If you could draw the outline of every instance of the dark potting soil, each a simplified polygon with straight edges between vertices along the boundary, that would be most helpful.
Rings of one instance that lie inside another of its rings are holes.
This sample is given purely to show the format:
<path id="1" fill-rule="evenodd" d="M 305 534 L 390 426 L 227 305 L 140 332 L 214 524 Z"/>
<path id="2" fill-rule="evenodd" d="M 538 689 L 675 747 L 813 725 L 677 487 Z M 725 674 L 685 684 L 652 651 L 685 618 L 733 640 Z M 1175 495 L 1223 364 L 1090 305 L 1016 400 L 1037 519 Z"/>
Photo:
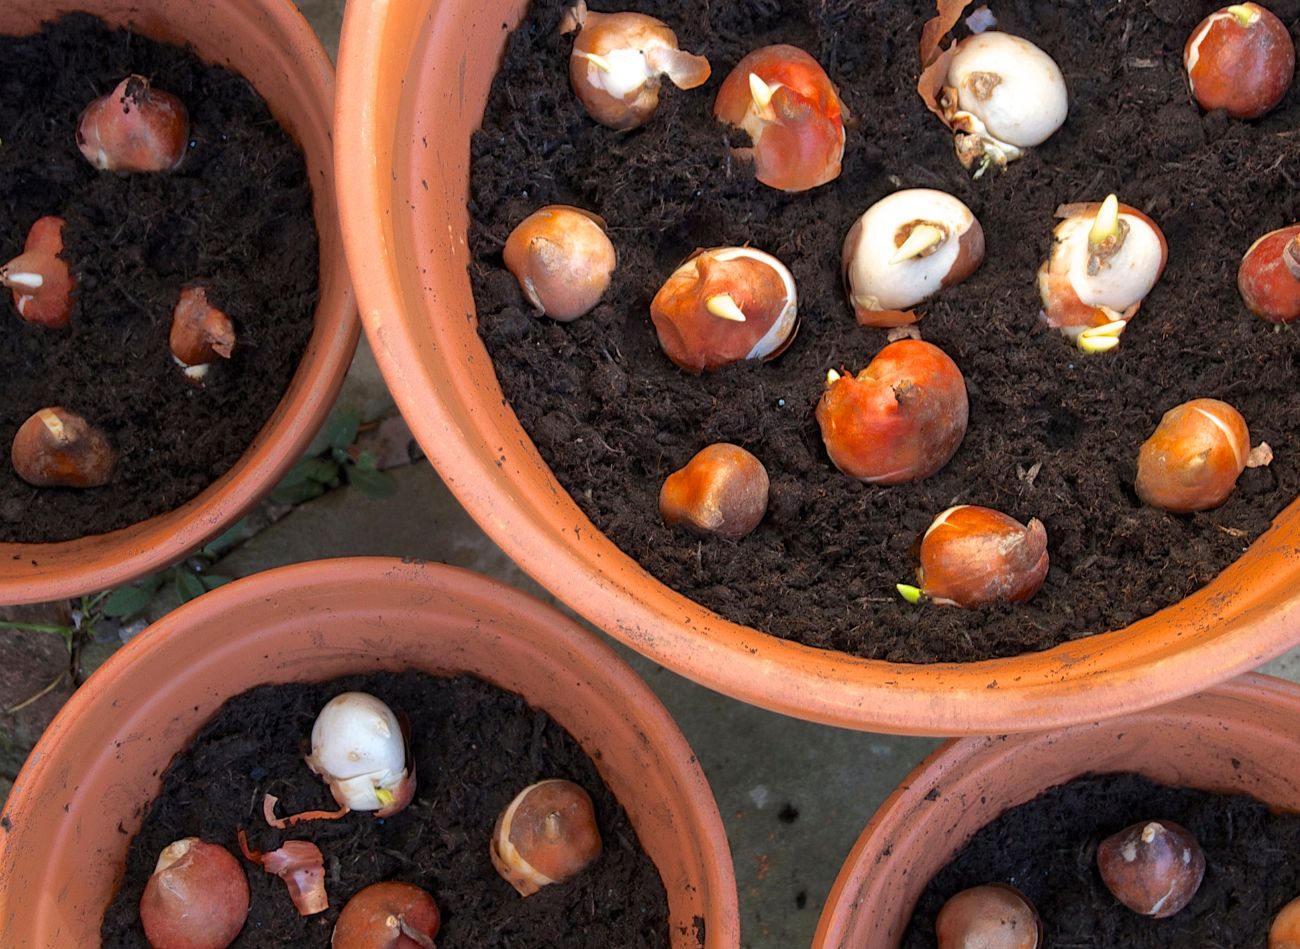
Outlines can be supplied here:
<path id="1" fill-rule="evenodd" d="M 668 21 L 687 50 L 708 55 L 714 74 L 698 91 L 665 89 L 658 114 L 643 129 L 621 134 L 599 126 L 582 112 L 566 78 L 571 39 L 554 33 L 568 0 L 537 0 L 511 41 L 473 150 L 471 268 L 480 329 L 509 402 L 561 483 L 598 528 L 663 582 L 729 619 L 812 645 L 893 661 L 969 660 L 1022 653 L 1128 624 L 1190 594 L 1231 563 L 1300 491 L 1297 445 L 1300 335 L 1253 317 L 1238 299 L 1234 277 L 1243 251 L 1262 233 L 1300 219 L 1300 85 L 1270 115 L 1250 123 L 1202 113 L 1189 98 L 1180 62 L 1184 40 L 1219 0 L 1139 0 L 1121 5 L 1083 0 L 992 2 L 1001 29 L 1031 38 L 1059 62 L 1070 90 L 1070 116 L 1060 132 L 1004 171 L 972 180 L 953 155 L 951 137 L 915 94 L 920 24 L 935 11 L 927 0 L 753 0 L 596 3 L 603 10 L 635 8 Z M 954 459 L 930 479 L 895 487 L 866 486 L 838 472 L 827 458 L 813 413 L 829 368 L 859 372 L 886 343 L 885 331 L 858 327 L 840 285 L 840 245 L 852 222 L 879 198 L 903 186 L 939 188 L 967 202 L 983 224 L 988 254 L 978 273 L 928 304 L 920 333 L 951 355 L 966 377 L 970 427 Z M 704 377 L 682 373 L 660 352 L 649 316 L 649 301 L 676 265 L 695 248 L 747 243 L 776 254 L 798 281 L 802 326 L 791 348 L 772 363 L 737 365 Z M 1088 359 L 1040 321 L 1035 271 L 1048 251 L 1059 203 L 1100 199 L 1111 191 L 1156 219 L 1169 241 L 1169 267 L 1113 353 Z M 811 192 L 787 195 L 758 184 L 727 152 L 744 137 L 710 118 L 717 87 L 745 52 L 774 42 L 800 45 L 822 63 L 853 114 L 841 178 Z M 1047 525 L 1052 568 L 1043 589 L 1026 605 L 969 611 L 913 608 L 894 596 L 894 583 L 914 578 L 913 544 L 936 514 L 955 503 L 981 504 Z M 1277 453 L 1272 467 L 1246 471 L 1223 508 L 1175 517 L 1140 505 L 1132 488 L 1138 449 L 1167 409 L 1196 396 L 1227 400 Z M 536 317 L 501 261 L 501 247 L 514 224 L 548 202 L 579 205 L 605 217 L 620 260 L 611 288 L 594 312 L 568 325 Z M 769 514 L 755 533 L 739 543 L 698 539 L 662 525 L 656 498 L 665 477 L 714 440 L 739 443 L 762 459 L 773 481 Z M 1268 4 L 1297 33 L 1300 0 Z"/>
<path id="2" fill-rule="evenodd" d="M 236 831 L 245 828 L 252 849 L 270 851 L 292 838 L 314 841 L 324 853 L 329 910 L 300 918 L 283 882 L 241 858 L 251 889 L 251 914 L 234 947 L 327 947 L 340 910 L 354 893 L 370 883 L 392 879 L 420 885 L 432 894 L 442 914 L 439 948 L 666 947 L 668 942 L 667 898 L 656 868 L 643 851 L 624 812 L 576 741 L 546 714 L 528 707 L 520 697 L 466 676 L 448 680 L 407 672 L 370 674 L 320 683 L 258 687 L 227 702 L 165 773 L 162 786 L 130 848 L 124 881 L 103 920 L 103 947 L 148 947 L 138 920 L 138 902 L 160 851 L 174 840 L 191 835 L 224 845 L 239 857 Z M 265 793 L 277 795 L 280 815 L 335 806 L 326 786 L 304 763 L 315 717 L 329 699 L 350 690 L 370 692 L 410 719 L 418 788 L 412 804 L 388 820 L 357 812 L 340 820 L 307 822 L 281 832 L 268 827 L 261 813 Z M 592 796 L 604 848 L 597 862 L 576 877 L 523 899 L 491 867 L 488 845 L 497 816 L 526 785 L 554 776 L 573 780 Z"/>
<path id="3" fill-rule="evenodd" d="M 1300 892 L 1300 867 L 1292 857 L 1300 846 L 1300 815 L 1275 813 L 1255 798 L 1159 785 L 1133 773 L 1083 777 L 1051 789 L 1031 801 L 1009 810 L 975 834 L 962 851 L 926 885 L 901 944 L 901 949 L 931 949 L 935 944 L 934 921 L 944 902 L 961 889 L 990 882 L 1009 883 L 1022 891 L 1039 910 L 1048 946 L 1129 949 L 1185 947 L 1264 947 L 1272 917 Z M 1127 909 L 1110 894 L 1096 868 L 1096 849 L 1100 841 L 1132 824 L 1153 819 L 1171 820 L 1186 827 L 1200 842 L 1207 862 L 1203 882 L 1188 906 L 1167 920 L 1148 919 Z"/>
<path id="4" fill-rule="evenodd" d="M 223 68 L 205 64 L 184 49 L 151 41 L 125 30 L 110 30 L 94 17 L 75 14 L 27 38 L 0 37 L 0 264 L 20 253 L 30 225 L 45 214 L 64 217 L 64 254 L 77 285 L 69 327 L 53 331 L 21 320 L 6 289 L 0 296 L 0 541 L 49 542 L 114 530 L 180 506 L 228 470 L 249 445 L 286 390 L 310 335 L 317 296 L 318 249 L 308 177 L 301 152 L 247 81 Z M 80 154 L 74 136 L 82 108 L 134 71 L 182 99 L 191 119 L 191 145 L 177 172 L 120 176 L 95 170 Z M 112 483 L 99 489 L 34 488 L 18 478 L 8 461 L 9 446 L 18 427 L 39 408 L 62 404 L 102 429 L 119 455 Z M 196 281 L 208 286 L 208 299 L 232 317 L 238 337 L 234 357 L 212 370 L 203 388 L 189 384 L 173 361 L 168 344 L 172 310 L 182 286 Z"/>

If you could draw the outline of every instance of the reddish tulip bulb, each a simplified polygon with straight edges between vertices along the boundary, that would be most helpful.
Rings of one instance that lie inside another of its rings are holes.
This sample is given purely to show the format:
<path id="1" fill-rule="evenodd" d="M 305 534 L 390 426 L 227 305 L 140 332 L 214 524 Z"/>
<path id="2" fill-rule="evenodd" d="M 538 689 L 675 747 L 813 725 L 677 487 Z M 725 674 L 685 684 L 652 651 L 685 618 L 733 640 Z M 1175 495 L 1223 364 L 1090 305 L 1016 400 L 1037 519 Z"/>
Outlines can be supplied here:
<path id="1" fill-rule="evenodd" d="M 209 303 L 204 287 L 186 287 L 181 290 L 179 299 L 174 309 L 169 344 L 174 359 L 185 371 L 186 377 L 200 382 L 206 375 L 210 365 L 218 359 L 231 359 L 236 340 L 232 322 L 226 314 Z"/>
<path id="2" fill-rule="evenodd" d="M 845 141 L 843 119 L 846 112 L 837 90 L 817 61 L 803 50 L 786 44 L 756 49 L 741 60 L 720 87 L 713 113 L 719 121 L 744 129 L 751 138 L 753 148 L 738 150 L 740 156 L 754 159 L 757 180 L 774 188 L 792 192 L 808 190 L 835 179 L 840 173 Z"/>
<path id="3" fill-rule="evenodd" d="M 11 461 L 16 472 L 26 482 L 38 487 L 63 487 L 86 488 L 103 486 L 110 481 L 115 460 L 113 451 L 104 435 L 80 416 L 58 406 L 40 409 L 26 420 L 16 433 L 11 449 Z"/>
<path id="4" fill-rule="evenodd" d="M 1267 949 L 1300 949 L 1300 898 L 1296 898 L 1284 906 L 1273 919 L 1268 935 Z"/>
<path id="5" fill-rule="evenodd" d="M 695 455 L 686 466 L 670 475 L 663 484 L 659 497 L 659 510 L 667 525 L 681 525 L 697 533 L 720 536 L 733 541 L 742 539 L 757 527 L 766 512 L 769 495 L 769 478 L 765 468 L 757 457 L 741 447 L 727 443 L 717 443 L 708 446 Z"/>
<path id="6" fill-rule="evenodd" d="M 940 470 L 955 453 L 965 433 L 968 419 L 968 403 L 964 379 L 954 362 L 939 348 L 923 341 L 901 340 L 885 346 L 871 363 L 854 378 L 831 371 L 815 413 L 828 454 L 837 468 L 847 475 L 870 483 L 897 484 L 922 479 Z"/>
<path id="7" fill-rule="evenodd" d="M 1155 431 L 1142 445 L 1139 454 L 1135 488 L 1143 503 L 1174 513 L 1185 513 L 1216 508 L 1225 502 L 1250 459 L 1249 434 L 1245 420 L 1230 404 L 1213 399 L 1195 399 L 1177 406 L 1165 413 Z"/>
<path id="8" fill-rule="evenodd" d="M 496 871 L 524 897 L 532 895 L 543 887 L 569 879 L 593 862 L 601 853 L 602 846 L 591 799 L 581 787 L 563 779 L 550 779 L 531 785 L 519 793 L 498 818 L 490 845 L 490 856 Z"/>
<path id="9" fill-rule="evenodd" d="M 1288 323 L 1300 318 L 1300 225 L 1294 225 L 1267 233 L 1255 241 L 1245 254 L 1238 271 L 1238 288 L 1243 300 L 1252 312 L 1268 321 L 1276 323 Z"/>
<path id="10" fill-rule="evenodd" d="M 961 505 L 947 509 L 935 519 L 922 537 L 917 578 L 918 590 L 938 604 L 971 607 L 997 602 L 1022 602 L 1033 596 L 1045 580 L 1049 565 L 1046 530 L 1040 521 L 1032 518 L 1027 526 L 996 510 L 972 505 Z"/>
<path id="11" fill-rule="evenodd" d="M 1103 881 L 1114 896 L 1128 908 L 1140 914 L 1157 918 L 1168 918 L 1184 908 L 1194 896 L 1201 883 L 1205 868 L 1205 859 L 1200 845 L 1187 829 L 1171 821 L 1153 821 L 1133 825 L 1102 841 L 1097 848 L 1097 862 Z"/>
<path id="12" fill-rule="evenodd" d="M 1112 193 L 1104 202 L 1063 205 L 1055 214 L 1064 220 L 1055 228 L 1050 256 L 1039 268 L 1038 281 L 1045 322 L 1066 334 L 1086 353 L 1098 353 L 1117 348 L 1121 334 L 1161 275 L 1167 259 L 1167 244 L 1161 231 L 1147 215 L 1119 202 Z"/>
<path id="13" fill-rule="evenodd" d="M 935 925 L 938 949 L 1038 949 L 1043 943 L 1043 931 L 1038 914 L 1026 897 L 1017 890 L 1004 884 L 988 884 L 970 888 L 953 895 L 940 910 Z"/>
<path id="14" fill-rule="evenodd" d="M 640 127 L 652 116 L 658 105 L 661 77 L 666 76 L 680 89 L 691 89 L 702 85 L 712 72 L 706 58 L 680 50 L 675 33 L 664 22 L 649 16 L 630 12 L 606 14 L 590 11 L 582 0 L 567 12 L 561 27 L 562 34 L 578 30 L 570 60 L 570 82 L 579 100 L 595 120 L 611 128 L 622 130 Z"/>
<path id="15" fill-rule="evenodd" d="M 182 102 L 173 94 L 152 87 L 148 78 L 132 75 L 121 81 L 112 92 L 92 102 L 81 115 L 77 131 L 77 144 L 84 157 L 98 169 L 121 173 L 170 171 L 177 167 L 184 156 L 189 134 L 188 114 Z"/>
<path id="16" fill-rule="evenodd" d="M 616 264 L 616 252 L 605 231 L 605 220 L 582 209 L 564 205 L 549 205 L 526 217 L 510 234 L 503 249 L 504 262 L 519 283 L 524 294 L 538 311 L 558 321 L 572 321 L 593 309 L 607 289 Z"/>
<path id="17" fill-rule="evenodd" d="M 434 939 L 440 927 L 440 912 L 432 896 L 419 887 L 408 883 L 390 881 L 370 885 L 357 892 L 343 908 L 335 925 L 331 941 L 331 949 L 434 949 Z"/>
<path id="18" fill-rule="evenodd" d="M 658 291 L 651 304 L 651 314 L 662 349 L 675 364 L 690 372 L 711 371 L 731 363 L 748 359 L 770 360 L 788 348 L 797 330 L 797 295 L 793 275 L 777 258 L 747 246 L 703 250 L 679 267 Z"/>
<path id="19" fill-rule="evenodd" d="M 1201 107 L 1207 110 L 1223 109 L 1234 118 L 1249 119 L 1263 115 L 1280 103 L 1292 82 L 1295 64 L 1295 48 L 1286 26 L 1270 11 L 1251 1 L 1219 10 L 1202 21 L 1187 40 L 1184 50 L 1184 63 L 1192 93 Z"/>
<path id="20" fill-rule="evenodd" d="M 246 921 L 250 900 L 248 883 L 238 862 L 224 847 L 191 837 L 176 841 L 163 850 L 141 898 L 140 917 L 146 936 L 153 949 L 224 949 L 234 941 Z"/>
<path id="21" fill-rule="evenodd" d="M 46 216 L 35 221 L 28 233 L 22 254 L 0 267 L 0 284 L 11 289 L 14 306 L 24 320 L 54 329 L 67 325 L 71 311 L 74 283 L 67 264 L 59 255 L 63 252 L 62 230 L 64 223 L 62 217 Z"/>

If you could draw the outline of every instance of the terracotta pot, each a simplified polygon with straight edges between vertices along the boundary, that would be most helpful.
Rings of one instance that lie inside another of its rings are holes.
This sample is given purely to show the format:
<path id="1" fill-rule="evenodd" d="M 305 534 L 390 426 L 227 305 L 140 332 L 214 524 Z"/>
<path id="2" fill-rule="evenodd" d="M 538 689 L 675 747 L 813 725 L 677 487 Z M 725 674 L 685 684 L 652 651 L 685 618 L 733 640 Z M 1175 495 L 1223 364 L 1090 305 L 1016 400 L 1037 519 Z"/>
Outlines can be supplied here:
<path id="1" fill-rule="evenodd" d="M 303 149 L 312 186 L 320 249 L 319 300 L 307 349 L 283 399 L 244 454 L 222 477 L 180 508 L 117 531 L 58 543 L 0 543 L 0 604 L 50 601 L 120 585 L 177 561 L 229 527 L 278 482 L 306 448 L 328 414 L 351 361 L 359 331 L 337 220 L 332 151 L 333 72 L 328 55 L 291 0 L 27 0 L 0 5 L 0 34 L 21 35 L 35 32 L 41 23 L 69 12 L 84 11 L 153 39 L 191 47 L 205 61 L 225 66 L 247 78 Z"/>
<path id="2" fill-rule="evenodd" d="M 0 820 L 0 926 L 7 946 L 97 946 L 100 922 L 121 874 L 131 836 L 141 825 L 141 808 L 159 792 L 161 772 L 225 700 L 262 683 L 323 680 L 361 672 L 414 669 L 437 675 L 473 674 L 524 697 L 576 737 L 628 814 L 644 848 L 659 869 L 668 897 L 673 945 L 698 949 L 695 918 L 703 918 L 710 948 L 739 946 L 736 888 L 727 839 L 710 788 L 689 746 L 664 707 L 624 661 L 571 619 L 506 585 L 457 568 L 376 558 L 319 561 L 277 569 L 221 588 L 178 609 L 125 646 L 83 685 L 53 721 L 20 772 Z"/>
<path id="3" fill-rule="evenodd" d="M 877 811 L 849 855 L 828 897 L 813 943 L 815 949 L 890 949 L 897 946 L 925 885 L 975 833 L 1007 809 L 1029 801 L 1047 789 L 1088 773 L 1133 771 L 1165 784 L 1229 793 L 1247 793 L 1279 810 L 1300 811 L 1300 686 L 1264 675 L 1250 674 L 1161 707 L 1128 714 L 1103 723 L 1082 724 L 1034 734 L 962 739 L 946 743 L 919 765 Z"/>
<path id="4" fill-rule="evenodd" d="M 341 50 L 337 151 L 345 240 L 365 326 L 388 384 L 422 446 L 461 503 L 503 549 L 540 583 L 605 631 L 677 673 L 747 702 L 814 721 L 875 731 L 939 735 L 978 734 L 1050 727 L 1119 714 L 1177 698 L 1256 666 L 1292 646 L 1300 634 L 1300 505 L 1292 504 L 1246 555 L 1198 594 L 1131 627 L 1065 644 L 1044 653 L 966 664 L 910 665 L 860 659 L 790 643 L 726 620 L 659 583 L 594 527 L 552 475 L 506 402 L 477 331 L 467 266 L 469 138 L 478 124 L 508 33 L 524 13 L 525 0 L 391 0 L 347 5 Z"/>

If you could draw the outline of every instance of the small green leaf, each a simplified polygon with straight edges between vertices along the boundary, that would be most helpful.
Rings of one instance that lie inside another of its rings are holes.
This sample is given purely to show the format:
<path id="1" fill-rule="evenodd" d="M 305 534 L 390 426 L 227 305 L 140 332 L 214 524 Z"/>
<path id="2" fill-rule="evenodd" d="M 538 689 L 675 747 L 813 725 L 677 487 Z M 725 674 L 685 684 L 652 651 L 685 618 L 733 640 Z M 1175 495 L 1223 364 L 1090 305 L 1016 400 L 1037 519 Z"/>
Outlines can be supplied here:
<path id="1" fill-rule="evenodd" d="M 333 448 L 340 449 L 348 447 L 355 441 L 360 424 L 360 419 L 356 412 L 347 408 L 336 410 L 325 424 L 324 429 L 327 442 Z"/>
<path id="2" fill-rule="evenodd" d="M 357 468 L 364 471 L 377 471 L 378 457 L 374 452 L 368 451 L 360 452 L 354 463 Z"/>
<path id="3" fill-rule="evenodd" d="M 920 589 L 914 586 L 900 583 L 896 585 L 896 589 L 900 596 L 908 603 L 915 605 L 920 603 L 924 595 Z"/>
<path id="4" fill-rule="evenodd" d="M 206 591 L 203 583 L 197 575 L 187 569 L 178 569 L 175 578 L 175 584 L 176 590 L 182 601 L 187 602 L 201 595 Z"/>
<path id="5" fill-rule="evenodd" d="M 240 518 L 233 526 L 211 541 L 200 550 L 200 555 L 210 560 L 221 556 L 232 548 L 241 537 L 247 528 L 247 518 Z"/>
<path id="6" fill-rule="evenodd" d="M 341 448 L 331 448 L 330 455 L 334 462 L 341 466 L 350 463 L 352 460 L 348 452 Z"/>
<path id="7" fill-rule="evenodd" d="M 339 465 L 333 460 L 325 458 L 309 459 L 306 466 L 309 480 L 322 484 L 328 484 L 337 481 Z"/>
<path id="8" fill-rule="evenodd" d="M 102 611 L 106 617 L 120 619 L 136 615 L 146 609 L 152 598 L 153 591 L 146 588 L 142 585 L 132 585 L 118 588 L 112 591 L 103 604 Z"/>
<path id="9" fill-rule="evenodd" d="M 376 499 L 392 497 L 397 493 L 397 483 L 389 476 L 377 471 L 369 470 L 354 466 L 347 470 L 349 484 L 366 497 Z"/>
<path id="10" fill-rule="evenodd" d="M 279 483 L 278 487 L 293 487 L 301 484 L 309 480 L 310 465 L 318 459 L 312 458 L 303 458 L 296 463 Z"/>
<path id="11" fill-rule="evenodd" d="M 207 590 L 212 590 L 229 583 L 234 579 L 225 575 L 207 574 L 201 574 L 198 578 Z"/>
<path id="12" fill-rule="evenodd" d="M 287 486 L 281 485 L 271 492 L 271 498 L 280 503 L 294 505 L 301 504 L 320 496 L 325 493 L 326 487 L 318 482 L 310 480 L 299 484 Z"/>

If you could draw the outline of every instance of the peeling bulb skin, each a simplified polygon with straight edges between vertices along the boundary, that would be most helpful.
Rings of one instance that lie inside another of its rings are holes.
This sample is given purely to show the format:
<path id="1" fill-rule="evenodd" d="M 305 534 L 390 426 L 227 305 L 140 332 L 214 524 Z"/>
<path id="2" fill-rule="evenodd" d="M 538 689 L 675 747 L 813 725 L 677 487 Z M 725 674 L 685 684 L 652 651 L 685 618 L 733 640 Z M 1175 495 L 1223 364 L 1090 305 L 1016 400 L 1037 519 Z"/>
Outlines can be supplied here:
<path id="1" fill-rule="evenodd" d="M 549 779 L 529 786 L 519 793 L 498 817 L 490 844 L 490 857 L 496 871 L 524 897 L 537 893 L 542 887 L 566 881 L 599 858 L 602 846 L 591 799 L 583 788 L 567 780 Z"/>
<path id="2" fill-rule="evenodd" d="M 1065 121 L 1068 111 L 1068 95 L 1062 72 L 1051 57 L 1027 39 L 995 31 L 988 31 L 965 38 L 955 46 L 941 97 L 942 109 L 947 124 L 957 134 L 957 152 L 964 165 L 980 173 L 991 164 L 1001 166 L 1022 156 L 1025 150 L 1045 142 Z"/>
<path id="3" fill-rule="evenodd" d="M 935 922 L 938 949 L 1039 949 L 1043 944 L 1043 930 L 1037 911 L 1023 894 L 1006 884 L 984 884 L 955 893 L 940 910 Z"/>
<path id="4" fill-rule="evenodd" d="M 250 890 L 243 870 L 233 855 L 222 846 L 191 837 L 176 841 L 162 850 L 155 870 L 146 885 L 140 901 L 140 920 L 151 949 L 224 949 L 237 938 L 246 921 L 250 902 Z"/>
<path id="5" fill-rule="evenodd" d="M 62 230 L 64 219 L 47 215 L 34 222 L 28 233 L 22 254 L 0 267 L 0 284 L 11 289 L 13 304 L 23 320 L 50 328 L 61 328 L 68 324 L 73 303 L 72 294 L 75 285 L 67 263 L 59 256 L 63 250 Z"/>
<path id="6" fill-rule="evenodd" d="M 113 91 L 91 103 L 81 114 L 76 135 L 77 145 L 85 158 L 99 170 L 122 174 L 172 171 L 179 165 L 184 156 L 189 136 L 188 114 L 180 99 L 168 92 L 152 87 L 148 78 L 132 74 L 121 81 Z"/>
<path id="7" fill-rule="evenodd" d="M 830 182 L 840 175 L 845 139 L 843 123 L 847 113 L 836 88 L 818 62 L 804 50 L 786 44 L 763 47 L 744 56 L 720 86 L 713 112 L 719 121 L 746 131 L 753 146 L 740 154 L 753 158 L 757 180 L 769 186 L 787 192 L 805 191 Z"/>
<path id="8" fill-rule="evenodd" d="M 910 310 L 944 288 L 959 283 L 972 274 L 982 263 L 985 245 L 982 228 L 968 207 L 951 195 L 931 189 L 906 189 L 887 196 L 868 209 L 851 228 L 843 246 L 842 262 L 846 288 L 859 324 L 880 327 L 907 325 L 920 317 Z"/>
<path id="9" fill-rule="evenodd" d="M 732 541 L 739 541 L 756 529 L 766 512 L 770 487 L 769 476 L 761 461 L 750 452 L 734 444 L 715 443 L 701 450 L 681 469 L 670 475 L 663 484 L 659 497 L 659 509 L 665 523 L 671 526 L 680 525 L 698 534 L 719 536 Z"/>
<path id="10" fill-rule="evenodd" d="M 183 287 L 173 313 L 169 342 L 171 352 L 178 364 L 188 368 L 205 367 L 219 359 L 228 359 L 232 356 L 236 340 L 233 325 L 229 317 L 210 303 L 204 287 Z"/>
<path id="11" fill-rule="evenodd" d="M 400 726 L 392 710 L 380 700 L 366 693 L 350 692 L 334 697 L 320 712 L 312 728 L 311 753 L 306 760 L 311 770 L 327 782 L 336 801 L 354 810 L 378 812 L 378 816 L 389 816 L 408 804 L 414 794 L 414 775 L 408 772 L 405 743 Z"/>
<path id="12" fill-rule="evenodd" d="M 1258 4 L 1250 2 L 1223 8 L 1204 19 L 1189 36 L 1184 49 L 1184 64 L 1192 94 L 1202 109 L 1209 111 L 1223 108 L 1232 118 L 1249 119 L 1260 117 L 1275 108 L 1285 96 L 1293 79 L 1295 64 L 1295 48 L 1287 27 L 1271 12 Z"/>
<path id="13" fill-rule="evenodd" d="M 954 362 L 938 347 L 922 341 L 904 339 L 886 345 L 858 376 L 832 374 L 817 405 L 815 413 L 829 457 L 842 473 L 866 482 L 885 485 L 900 484 L 925 478 L 940 470 L 956 452 L 967 430 L 968 402 L 964 378 Z"/>
<path id="14" fill-rule="evenodd" d="M 1250 311 L 1265 320 L 1274 323 L 1291 323 L 1300 317 L 1300 223 L 1270 232 L 1256 240 L 1246 252 L 1239 267 L 1237 281 L 1240 295 Z"/>
<path id="15" fill-rule="evenodd" d="M 524 295 L 538 311 L 558 321 L 569 322 L 587 313 L 597 305 L 608 286 L 617 262 L 616 251 L 605 230 L 605 220 L 590 212 L 566 205 L 548 205 L 528 216 L 510 233 L 503 250 L 504 263 L 519 283 Z"/>
<path id="16" fill-rule="evenodd" d="M 1205 856 L 1197 840 L 1187 829 L 1174 822 L 1162 820 L 1134 824 L 1100 842 L 1096 855 L 1097 865 L 1104 883 L 1117 900 L 1136 913 L 1155 918 L 1167 918 L 1179 912 L 1192 900 L 1200 886 L 1205 870 Z"/>
<path id="17" fill-rule="evenodd" d="M 661 347 L 672 362 L 688 372 L 712 371 L 743 359 L 771 360 L 784 351 L 794 339 L 798 324 L 798 298 L 793 275 L 777 258 L 749 247 L 724 247 L 701 251 L 679 267 L 662 286 L 651 303 L 651 315 Z"/>
<path id="18" fill-rule="evenodd" d="M 1300 896 L 1285 905 L 1277 914 L 1271 923 L 1268 935 L 1267 949 L 1300 949 Z"/>
<path id="19" fill-rule="evenodd" d="M 1034 518 L 1026 525 L 998 511 L 974 505 L 962 505 L 948 509 L 935 518 L 921 540 L 917 581 L 922 592 L 937 604 L 970 608 L 997 602 L 1023 602 L 1032 597 L 1045 581 L 1049 566 L 1046 531 L 1041 522 Z"/>
<path id="20" fill-rule="evenodd" d="M 11 462 L 16 473 L 27 483 L 37 487 L 93 488 L 109 484 L 115 464 L 115 454 L 106 437 L 82 417 L 62 407 L 53 406 L 39 410 L 26 420 L 15 435 L 11 448 Z"/>
<path id="21" fill-rule="evenodd" d="M 645 124 L 657 109 L 662 76 L 681 89 L 693 89 L 705 83 L 712 72 L 707 59 L 681 50 L 675 33 L 663 21 L 638 13 L 597 13 L 588 9 L 584 0 L 580 1 L 566 13 L 561 33 L 578 31 L 571 54 L 569 70 L 571 86 L 586 110 L 600 124 L 618 130 L 633 129 Z"/>
<path id="22" fill-rule="evenodd" d="M 434 898 L 421 888 L 409 883 L 388 881 L 372 884 L 357 892 L 345 905 L 335 925 L 330 943 L 331 949 L 435 949 L 434 939 L 440 928 L 440 912 Z"/>
<path id="23" fill-rule="evenodd" d="M 1148 505 L 1173 513 L 1189 513 L 1218 507 L 1227 500 L 1250 457 L 1249 432 L 1245 421 L 1238 411 L 1227 403 L 1213 399 L 1195 399 L 1168 410 L 1153 433 L 1143 444 L 1139 452 L 1135 488 L 1140 499 Z"/>
<path id="24" fill-rule="evenodd" d="M 1106 201 L 1063 205 L 1056 212 L 1061 221 L 1054 230 L 1051 252 L 1037 272 L 1043 321 L 1075 340 L 1086 353 L 1115 348 L 1113 343 L 1090 348 L 1088 344 L 1100 337 L 1117 339 L 1162 275 L 1167 259 L 1167 246 L 1163 233 L 1150 217 L 1125 204 L 1110 202 L 1117 212 L 1113 226 L 1107 230 L 1104 240 L 1098 241 L 1098 216 L 1106 206 Z"/>

